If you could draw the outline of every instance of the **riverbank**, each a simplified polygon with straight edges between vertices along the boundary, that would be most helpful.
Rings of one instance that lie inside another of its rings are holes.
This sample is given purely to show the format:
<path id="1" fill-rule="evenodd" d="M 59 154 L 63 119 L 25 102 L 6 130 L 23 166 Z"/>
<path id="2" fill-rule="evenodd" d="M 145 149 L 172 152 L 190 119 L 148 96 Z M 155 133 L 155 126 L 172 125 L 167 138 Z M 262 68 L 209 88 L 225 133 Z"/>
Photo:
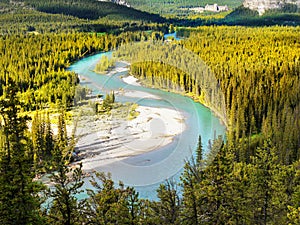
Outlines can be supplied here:
<path id="1" fill-rule="evenodd" d="M 220 120 L 223 124 L 228 130 L 228 125 L 226 117 L 215 108 L 205 102 L 200 100 L 198 96 L 196 96 L 193 94 L 187 93 L 187 94 L 185 93 L 173 91 L 175 93 L 177 93 L 188 97 L 192 99 L 196 102 L 198 102 L 212 111 Z M 131 85 L 138 86 L 142 86 L 140 81 L 132 75 L 128 75 L 128 76 L 122 78 L 123 82 L 124 82 Z M 159 87 L 159 88 L 159 89 L 167 91 L 170 91 L 168 90 L 163 89 L 165 88 Z M 150 86 L 146 84 L 143 85 L 151 87 Z"/>
<path id="2" fill-rule="evenodd" d="M 111 113 L 100 115 L 93 115 L 91 110 L 85 109 L 85 115 L 82 114 L 78 119 L 76 135 L 78 141 L 75 148 L 80 151 L 79 156 L 84 171 L 91 171 L 101 166 L 108 164 L 134 156 L 142 154 L 159 149 L 171 143 L 174 137 L 182 133 L 186 128 L 184 121 L 185 119 L 183 113 L 173 109 L 143 106 L 138 106 L 134 110 L 136 113 L 136 117 L 130 120 L 128 114 L 132 113 L 132 109 L 125 110 L 125 108 L 113 109 Z"/>
<path id="3" fill-rule="evenodd" d="M 141 84 L 140 84 L 138 79 L 131 75 L 129 76 L 123 77 L 122 79 L 125 83 L 136 86 L 141 86 Z"/>
<path id="4" fill-rule="evenodd" d="M 196 148 L 199 135 L 201 135 L 204 149 L 206 152 L 206 144 L 217 135 L 224 135 L 224 129 L 219 120 L 213 115 L 209 109 L 185 96 L 157 89 L 149 88 L 145 87 L 141 82 L 142 86 L 132 85 L 126 84 L 122 79 L 127 77 L 128 72 L 124 72 L 114 73 L 110 76 L 97 74 L 92 71 L 98 61 L 104 54 L 108 55 L 112 52 L 108 52 L 89 57 L 73 64 L 69 70 L 81 75 L 81 85 L 92 90 L 94 96 L 104 95 L 113 91 L 115 94 L 117 104 L 139 103 L 143 107 L 157 108 L 158 110 L 165 109 L 173 110 L 177 113 L 181 114 L 181 118 L 174 119 L 180 122 L 183 131 L 177 135 L 173 133 L 169 136 L 161 134 L 155 139 L 149 137 L 153 133 L 148 131 L 148 144 L 152 143 L 152 147 L 158 147 L 153 150 L 148 148 L 145 152 L 131 152 L 131 156 L 126 155 L 121 152 L 117 153 L 122 155 L 114 155 L 120 147 L 121 142 L 124 146 L 128 146 L 126 139 L 128 135 L 121 128 L 123 135 L 119 139 L 113 138 L 114 129 L 117 129 L 119 121 L 117 118 L 120 113 L 123 117 L 122 121 L 130 121 L 126 116 L 131 109 L 121 108 L 116 108 L 117 113 L 107 114 L 107 119 L 100 114 L 96 114 L 83 109 L 79 124 L 83 124 L 81 128 L 83 131 L 80 136 L 79 127 L 77 131 L 79 135 L 76 150 L 82 150 L 79 154 L 82 156 L 83 166 L 86 171 L 92 170 L 112 173 L 112 179 L 117 182 L 121 180 L 124 184 L 135 187 L 142 197 L 151 199 L 155 199 L 157 187 L 167 179 L 173 178 L 179 182 L 179 178 L 185 164 L 185 161 L 191 158 Z M 150 131 L 155 130 L 153 119 L 142 123 L 147 123 Z M 126 68 L 126 63 L 117 62 L 115 66 Z M 166 138 L 169 142 L 159 143 L 155 146 L 154 143 Z M 142 116 L 136 114 L 143 114 L 137 111 L 138 107 L 135 108 L 136 115 L 133 119 Z M 170 111 L 164 113 L 168 117 L 174 117 Z M 161 114 L 159 119 L 154 121 L 166 121 Z M 98 161 L 101 154 L 102 154 L 103 160 Z M 139 144 L 144 148 L 147 144 Z M 169 126 L 163 123 L 162 127 Z M 100 121 L 106 124 L 101 125 Z M 87 141 L 84 144 L 84 137 Z M 117 157 L 114 160 L 111 156 Z M 92 120 L 87 123 L 86 120 Z M 132 134 L 131 137 L 137 137 Z"/>
<path id="5" fill-rule="evenodd" d="M 137 117 L 131 120 L 129 118 L 131 113 L 129 109 L 112 110 L 109 114 L 105 115 L 81 116 L 79 128 L 75 135 L 79 138 L 76 147 L 80 153 L 79 157 L 83 165 L 83 170 L 97 170 L 97 168 L 119 161 L 159 149 L 171 143 L 176 136 L 180 134 L 186 129 L 184 114 L 174 109 L 143 106 L 138 106 L 135 110 Z M 115 91 L 116 98 L 123 97 L 139 99 L 147 99 L 160 100 L 162 97 L 142 91 L 123 88 Z M 114 68 L 105 76 L 109 78 L 118 73 L 127 72 L 129 63 L 122 61 L 120 66 Z M 131 75 L 120 76 L 123 82 L 135 86 L 142 86 L 138 79 Z M 93 84 L 93 81 L 83 76 L 83 78 Z M 122 116 L 119 114 L 122 110 Z"/>
<path id="6" fill-rule="evenodd" d="M 160 149 L 170 144 L 176 136 L 180 135 L 186 128 L 184 113 L 176 109 L 160 107 L 141 106 L 131 103 L 124 103 L 126 104 L 117 103 L 118 107 L 113 107 L 112 111 L 102 114 L 95 114 L 93 110 L 93 104 L 86 104 L 77 109 L 77 118 L 73 119 L 78 121 L 75 135 L 77 139 L 76 150 L 79 152 L 78 157 L 83 166 L 83 170 L 88 171 L 96 170 L 100 167 L 135 156 L 143 154 Z M 160 96 L 143 91 L 121 88 L 114 92 L 116 99 L 122 98 L 162 100 Z M 105 77 L 109 78 L 116 74 L 128 71 L 128 62 L 116 62 L 121 65 L 112 69 Z M 141 86 L 136 78 L 132 76 L 125 76 L 120 78 L 126 83 L 136 86 Z M 89 84 L 97 87 L 99 86 L 95 81 L 81 74 L 81 80 L 88 81 Z"/>

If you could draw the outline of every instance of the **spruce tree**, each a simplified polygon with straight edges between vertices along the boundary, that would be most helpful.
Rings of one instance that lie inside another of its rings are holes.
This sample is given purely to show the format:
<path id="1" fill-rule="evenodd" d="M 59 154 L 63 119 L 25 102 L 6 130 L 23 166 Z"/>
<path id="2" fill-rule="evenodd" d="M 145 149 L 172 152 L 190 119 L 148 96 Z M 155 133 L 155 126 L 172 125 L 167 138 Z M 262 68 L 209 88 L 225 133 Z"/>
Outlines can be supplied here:
<path id="1" fill-rule="evenodd" d="M 100 173 L 96 173 L 92 178 L 91 182 L 95 190 L 89 190 L 90 199 L 89 197 L 90 208 L 89 212 L 90 216 L 90 224 L 134 224 L 138 220 L 137 215 L 138 210 L 139 212 L 138 200 L 136 195 L 132 188 L 125 188 L 121 181 L 118 188 L 116 187 L 114 182 L 111 178 L 111 174 Z"/>
<path id="2" fill-rule="evenodd" d="M 33 181 L 34 173 L 30 170 L 33 164 L 32 157 L 27 154 L 30 152 L 27 148 L 29 142 L 25 135 L 27 128 L 26 123 L 29 117 L 19 116 L 21 105 L 20 101 L 16 97 L 17 91 L 14 84 L 10 79 L 10 84 L 5 88 L 4 93 L 0 100 L 0 113 L 1 111 L 0 124 L 1 143 L 0 150 L 0 224 L 38 224 L 41 220 L 39 214 L 40 202 L 37 193 L 41 190 L 42 186 Z"/>
<path id="3" fill-rule="evenodd" d="M 200 208 L 203 203 L 198 199 L 197 194 L 199 187 L 199 183 L 202 181 L 204 173 L 203 174 L 204 166 L 202 147 L 201 135 L 199 135 L 197 148 L 196 151 L 196 160 L 193 156 L 190 161 L 186 162 L 183 173 L 181 177 L 183 189 L 182 209 L 181 216 L 183 224 L 187 224 L 196 225 L 200 224 Z"/>
<path id="4" fill-rule="evenodd" d="M 155 210 L 159 215 L 159 220 L 160 220 L 159 224 L 180 224 L 180 214 L 181 202 L 178 193 L 177 186 L 175 182 L 170 180 L 166 180 L 165 184 L 161 184 L 157 191 L 157 195 L 160 201 L 155 204 Z"/>
<path id="5" fill-rule="evenodd" d="M 197 194 L 199 188 L 199 184 L 200 182 L 203 178 L 203 172 L 201 167 L 196 163 L 194 159 L 190 160 L 192 161 L 187 162 L 184 168 L 184 172 L 181 178 L 183 189 L 182 208 L 181 217 L 183 224 L 192 225 L 196 225 L 200 224 L 199 218 L 200 214 L 200 209 L 202 202 L 198 199 Z"/>
<path id="6" fill-rule="evenodd" d="M 47 114 L 45 126 L 44 143 L 45 141 L 45 152 L 46 156 L 51 156 L 53 154 L 54 146 L 54 141 L 53 134 L 51 126 L 50 116 L 48 112 Z"/>
<path id="7" fill-rule="evenodd" d="M 33 119 L 31 128 L 31 132 L 33 148 L 33 153 L 34 166 L 37 173 L 42 166 L 42 161 L 44 160 L 45 152 L 45 139 L 44 141 L 45 126 L 44 122 L 41 116 L 38 111 L 37 111 Z"/>
<path id="8" fill-rule="evenodd" d="M 67 137 L 67 133 L 65 117 L 65 112 L 63 111 L 60 112 L 58 119 L 58 125 L 57 142 L 56 140 L 59 149 L 64 152 L 67 147 L 68 143 Z"/>
<path id="9" fill-rule="evenodd" d="M 239 222 L 242 224 L 247 220 L 246 212 L 242 209 L 245 204 L 245 200 L 242 196 L 243 182 L 242 170 L 238 168 L 234 160 L 234 155 L 231 150 L 225 147 L 223 143 L 221 143 L 221 147 L 219 141 L 213 142 L 212 151 L 217 153 L 212 161 L 209 161 L 204 170 L 202 179 L 198 185 L 196 195 L 198 199 L 200 207 L 199 206 L 200 214 L 199 212 L 200 224 L 224 224 L 225 222 L 229 224 L 235 224 Z"/>
<path id="10" fill-rule="evenodd" d="M 198 143 L 196 153 L 197 159 L 196 157 L 197 163 L 198 164 L 200 164 L 202 162 L 203 158 L 203 150 L 201 136 L 200 134 L 198 138 Z"/>
<path id="11" fill-rule="evenodd" d="M 248 170 L 250 184 L 247 193 L 252 202 L 249 209 L 253 212 L 251 219 L 252 223 L 259 224 L 280 223 L 280 224 L 284 223 L 284 218 L 287 212 L 287 205 L 289 201 L 288 190 L 289 183 L 285 181 L 288 179 L 287 167 L 280 165 L 278 157 L 276 154 L 276 149 L 269 140 L 265 142 L 262 148 L 258 148 L 255 156 L 251 157 L 251 162 L 248 166 Z"/>
<path id="12" fill-rule="evenodd" d="M 66 225 L 78 225 L 83 224 L 87 221 L 85 215 L 83 215 L 85 206 L 85 201 L 81 201 L 77 199 L 78 195 L 82 192 L 81 188 L 83 184 L 83 179 L 82 166 L 71 168 L 65 164 L 66 159 L 62 158 L 56 167 L 56 171 L 52 174 L 51 178 L 50 178 L 54 185 L 54 187 L 50 188 L 49 197 L 50 202 L 46 213 L 49 224 Z"/>

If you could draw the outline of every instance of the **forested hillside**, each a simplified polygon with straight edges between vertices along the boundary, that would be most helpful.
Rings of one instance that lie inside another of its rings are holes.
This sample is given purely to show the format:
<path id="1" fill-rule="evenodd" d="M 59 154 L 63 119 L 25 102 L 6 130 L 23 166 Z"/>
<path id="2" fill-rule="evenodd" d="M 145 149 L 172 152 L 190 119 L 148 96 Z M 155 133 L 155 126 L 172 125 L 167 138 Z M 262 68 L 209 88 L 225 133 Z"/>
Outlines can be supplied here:
<path id="1" fill-rule="evenodd" d="M 0 53 L 1 57 L 0 64 L 0 96 L 5 88 L 12 80 L 18 88 L 26 110 L 30 110 L 47 107 L 60 104 L 67 107 L 72 105 L 75 92 L 75 87 L 78 83 L 77 75 L 65 70 L 70 63 L 86 55 L 100 51 L 106 51 L 115 48 L 122 43 L 140 40 L 143 35 L 145 39 L 148 34 L 138 33 L 124 33 L 119 36 L 108 35 L 106 34 L 99 36 L 96 34 L 72 33 L 74 34 L 56 34 L 34 35 L 36 34 L 0 36 Z"/>
<path id="2" fill-rule="evenodd" d="M 184 12 L 180 9 L 182 8 L 193 7 L 203 7 L 207 4 L 211 4 L 226 5 L 230 8 L 232 9 L 242 5 L 243 1 L 241 0 L 233 1 L 235 0 L 175 0 L 171 1 L 149 0 L 128 0 L 128 3 L 134 7 L 141 10 L 150 12 L 159 13 L 164 15 L 179 14 Z"/>
<path id="3" fill-rule="evenodd" d="M 277 9 L 267 10 L 263 15 L 259 15 L 258 11 L 252 10 L 241 6 L 237 8 L 223 19 L 215 22 L 217 23 L 227 25 L 232 25 L 255 26 L 264 26 L 281 25 L 296 26 L 300 24 L 300 17 L 299 10 L 293 8 L 285 7 Z"/>
<path id="4" fill-rule="evenodd" d="M 72 31 L 89 32 L 110 32 L 119 33 L 122 31 L 126 31 L 149 30 L 149 29 L 160 30 L 163 26 L 165 19 L 158 16 L 123 6 L 117 5 L 112 3 L 87 0 L 76 1 L 76 5 L 70 1 L 24 1 L 26 0 L 17 2 L 3 1 L 1 5 L 0 23 L 1 27 L 0 30 L 2 34 L 11 33 L 19 33 L 36 32 L 40 33 L 55 32 L 68 32 Z"/>
<path id="5" fill-rule="evenodd" d="M 182 43 L 183 46 L 193 51 L 201 57 L 212 68 L 221 84 L 221 89 L 224 91 L 227 110 L 227 115 L 230 126 L 230 136 L 237 144 L 241 139 L 243 144 L 247 145 L 249 150 L 238 152 L 237 157 L 242 161 L 248 161 L 250 156 L 255 153 L 251 147 L 251 141 L 250 137 L 256 134 L 262 135 L 264 140 L 270 138 L 278 149 L 279 160 L 285 164 L 289 164 L 299 159 L 300 155 L 299 124 L 300 126 L 299 116 L 300 104 L 299 93 L 300 85 L 299 76 L 300 72 L 299 55 L 299 49 L 300 45 L 298 36 L 299 32 L 299 28 L 282 28 L 278 27 L 261 29 L 257 28 L 236 28 L 221 27 L 217 28 L 199 28 L 195 33 L 191 34 L 190 38 Z M 204 37 L 203 32 L 207 34 Z"/>
<path id="6" fill-rule="evenodd" d="M 143 80 L 145 79 L 148 83 L 173 90 L 182 90 L 195 96 L 201 101 L 210 106 L 221 105 L 216 100 L 221 101 L 217 90 L 205 88 L 214 82 L 208 77 L 214 74 L 217 80 L 214 85 L 220 87 L 225 96 L 226 120 L 229 125 L 229 141 L 233 141 L 235 144 L 248 146 L 236 154 L 238 160 L 248 162 L 255 153 L 255 148 L 263 140 L 270 138 L 277 147 L 279 159 L 285 164 L 289 164 L 300 158 L 300 143 L 299 136 L 300 122 L 298 117 L 300 108 L 299 90 L 300 86 L 299 76 L 299 28 L 250 28 L 228 27 L 202 27 L 195 29 L 183 29 L 178 30 L 178 35 L 188 35 L 189 39 L 179 42 L 182 46 L 198 55 L 214 73 L 210 72 L 198 62 L 185 67 L 181 65 L 193 61 L 188 52 L 183 56 L 183 50 L 175 50 L 179 47 L 174 46 L 169 49 L 152 50 L 153 54 L 147 52 L 149 48 L 145 46 L 144 50 L 131 48 L 130 52 L 125 53 L 133 56 L 138 59 L 145 59 L 146 62 L 135 63 L 131 65 L 131 72 Z M 180 56 L 181 60 L 172 60 L 176 64 L 170 64 L 182 70 L 176 70 L 167 64 L 169 58 L 178 59 Z M 216 107 L 220 113 L 223 107 Z M 155 57 L 162 60 L 158 61 Z"/>
<path id="7" fill-rule="evenodd" d="M 91 0 L 79 0 L 75 1 L 69 0 L 61 1 L 63 0 L 55 1 L 48 0 L 44 1 L 24 0 L 26 4 L 40 11 L 49 13 L 70 15 L 86 19 L 91 19 L 93 20 L 105 17 L 112 19 L 125 20 L 141 20 L 149 22 L 163 22 L 159 16 L 143 12 L 124 6 L 116 4 L 109 2 L 103 2 Z"/>
<path id="8" fill-rule="evenodd" d="M 126 31 L 145 30 L 149 29 L 167 31 L 167 25 L 149 22 L 148 24 L 147 20 L 151 21 L 150 17 L 156 19 L 160 17 L 135 10 L 109 3 L 105 3 L 86 1 L 78 1 L 77 6 L 70 5 L 71 1 L 41 1 L 16 2 L 8 1 L 1 1 L 2 12 L 0 15 L 1 32 L 0 43 L 0 53 L 1 57 L 0 64 L 0 95 L 2 95 L 4 87 L 9 84 L 10 79 L 17 84 L 21 96 L 24 102 L 25 109 L 29 110 L 61 104 L 65 106 L 71 106 L 73 101 L 75 86 L 78 82 L 77 75 L 71 73 L 65 70 L 70 63 L 86 55 L 115 48 L 120 44 L 135 40 L 140 40 L 141 36 L 147 36 L 146 33 L 133 34 L 125 33 Z M 93 16 L 94 14 L 86 14 L 87 9 L 92 9 L 99 14 L 99 17 L 104 16 L 107 18 L 94 20 L 79 18 L 85 16 Z M 58 9 L 61 10 L 66 9 L 58 14 L 53 14 L 36 11 L 38 9 L 46 11 Z M 119 20 L 114 17 L 115 14 L 120 15 L 123 13 L 124 17 Z M 114 36 L 105 33 L 118 33 L 125 32 L 120 36 Z M 89 33 L 73 33 L 77 31 Z M 112 16 L 111 19 L 105 16 Z M 62 5 L 66 7 L 57 7 Z"/>
<path id="9" fill-rule="evenodd" d="M 235 224 L 284 224 L 288 221 L 296 225 L 299 221 L 299 195 L 300 191 L 299 180 L 300 140 L 299 138 L 300 122 L 299 116 L 300 110 L 299 50 L 300 46 L 299 37 L 299 28 L 278 27 L 262 28 L 222 27 L 200 27 L 195 29 L 187 28 L 178 29 L 178 34 L 187 38 L 178 42 L 179 46 L 173 43 L 159 45 L 146 43 L 120 50 L 117 55 L 131 61 L 130 71 L 145 84 L 190 95 L 212 108 L 217 110 L 218 115 L 224 115 L 221 108 L 214 105 L 222 105 L 217 90 L 221 89 L 224 95 L 226 112 L 224 117 L 228 124 L 227 143 L 217 155 L 212 164 L 209 164 L 210 155 L 204 161 L 192 162 L 187 165 L 183 179 L 184 190 L 183 209 L 184 215 L 178 217 L 183 224 L 221 224 L 225 221 Z M 186 49 L 191 51 L 200 57 L 207 65 L 194 64 L 194 60 Z M 211 152 L 215 151 L 223 143 L 220 139 L 215 142 Z M 209 77 L 215 76 L 217 83 Z M 208 165 L 202 172 L 203 165 Z"/>
<path id="10" fill-rule="evenodd" d="M 176 224 L 185 225 L 214 224 L 287 224 L 300 225 L 300 82 L 299 78 L 300 70 L 300 28 L 289 18 L 292 26 L 257 27 L 215 26 L 192 28 L 177 28 L 177 34 L 186 38 L 180 41 L 163 41 L 163 33 L 168 31 L 169 25 L 160 22 L 165 20 L 157 16 L 120 6 L 88 0 L 22 1 L 0 0 L 0 186 L 0 224 L 46 225 L 121 224 L 143 225 Z M 73 157 L 75 141 L 73 134 L 67 134 L 66 124 L 69 110 L 77 96 L 85 95 L 86 89 L 74 90 L 78 82 L 78 75 L 65 69 L 73 62 L 87 55 L 116 48 L 122 45 L 140 41 L 148 50 L 144 51 L 132 47 L 128 53 L 139 59 L 130 65 L 131 73 L 141 79 L 144 84 L 179 92 L 205 104 L 223 119 L 227 127 L 226 142 L 221 137 L 203 144 L 200 137 L 195 157 L 187 161 L 179 184 L 170 179 L 159 187 L 156 200 L 141 199 L 134 188 L 127 187 L 121 182 L 117 186 L 109 174 L 97 173 L 92 177 L 87 178 L 80 165 L 69 167 Z M 167 13 L 172 12 L 172 5 L 197 4 L 192 1 L 162 2 Z M 88 179 L 94 189 L 87 191 L 88 199 L 77 199 Z M 182 21 L 178 24 L 197 24 L 203 21 Z M 222 2 L 222 4 L 238 5 L 238 1 Z M 207 155 L 202 154 L 206 145 L 211 152 Z M 157 1 L 142 1 L 153 6 Z M 157 42 L 162 48 L 150 48 Z M 57 131 L 52 128 L 55 116 Z M 142 3 L 131 0 L 132 5 Z M 269 17 L 261 17 L 271 23 Z M 251 12 L 246 12 L 247 16 L 252 16 Z"/>

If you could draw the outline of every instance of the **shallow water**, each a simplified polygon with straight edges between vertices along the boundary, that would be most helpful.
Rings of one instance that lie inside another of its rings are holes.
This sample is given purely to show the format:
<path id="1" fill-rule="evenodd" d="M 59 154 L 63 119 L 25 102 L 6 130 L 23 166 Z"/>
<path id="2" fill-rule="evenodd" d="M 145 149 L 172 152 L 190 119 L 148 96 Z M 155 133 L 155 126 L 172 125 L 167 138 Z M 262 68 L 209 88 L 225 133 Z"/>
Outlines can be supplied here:
<path id="1" fill-rule="evenodd" d="M 171 178 L 179 182 L 179 178 L 184 166 L 185 160 L 189 160 L 195 153 L 199 134 L 201 135 L 204 154 L 207 153 L 207 145 L 208 141 L 220 135 L 224 136 L 225 132 L 225 127 L 221 122 L 209 109 L 187 97 L 177 94 L 155 89 L 138 86 L 129 85 L 123 82 L 121 78 L 128 73 L 124 72 L 117 73 L 111 76 L 97 74 L 92 71 L 98 61 L 104 54 L 109 56 L 113 53 L 109 52 L 107 53 L 102 53 L 87 57 L 77 62 L 70 66 L 69 70 L 73 71 L 86 78 L 81 81 L 81 85 L 86 86 L 92 90 L 94 94 L 105 94 L 111 91 L 118 91 L 121 89 L 145 92 L 159 97 L 159 99 L 117 96 L 115 101 L 124 102 L 135 102 L 143 106 L 163 107 L 177 110 L 183 113 L 187 119 L 185 119 L 186 129 L 179 135 L 175 136 L 172 143 L 156 150 L 105 165 L 99 165 L 96 171 L 111 172 L 113 180 L 117 183 L 120 179 L 125 185 L 134 186 L 142 198 L 156 199 L 156 190 L 162 182 Z M 125 64 L 117 63 L 116 67 L 121 67 Z M 87 182 L 85 187 L 91 187 Z"/>

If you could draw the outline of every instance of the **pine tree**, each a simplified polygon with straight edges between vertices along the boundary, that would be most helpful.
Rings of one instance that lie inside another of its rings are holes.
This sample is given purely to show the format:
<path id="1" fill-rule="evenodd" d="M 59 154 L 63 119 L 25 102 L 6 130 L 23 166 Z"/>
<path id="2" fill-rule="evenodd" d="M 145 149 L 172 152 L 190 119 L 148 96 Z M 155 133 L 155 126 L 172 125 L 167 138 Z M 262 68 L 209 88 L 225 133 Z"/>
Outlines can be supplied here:
<path id="1" fill-rule="evenodd" d="M 38 224 L 41 220 L 39 213 L 40 203 L 37 194 L 41 189 L 43 187 L 32 181 L 34 175 L 31 170 L 32 162 L 33 164 L 32 157 L 28 156 L 27 144 L 29 143 L 25 135 L 27 128 L 26 122 L 29 117 L 22 117 L 18 115 L 21 108 L 21 104 L 17 98 L 15 85 L 10 79 L 10 84 L 5 89 L 5 95 L 0 100 L 0 110 L 1 114 L 0 123 L 1 136 L 2 143 L 0 147 L 0 224 Z"/>
<path id="2" fill-rule="evenodd" d="M 196 151 L 196 161 L 193 156 L 190 161 L 186 162 L 184 169 L 184 172 L 181 178 L 183 189 L 183 196 L 182 203 L 183 207 L 181 215 L 183 224 L 187 224 L 196 225 L 200 224 L 200 208 L 203 203 L 197 198 L 197 194 L 199 187 L 199 183 L 202 181 L 204 173 L 203 174 L 204 167 L 204 163 L 202 154 L 202 146 L 201 135 L 199 135 L 197 148 Z"/>
<path id="3" fill-rule="evenodd" d="M 33 149 L 33 155 L 34 165 L 36 172 L 42 167 L 42 162 L 44 158 L 45 154 L 45 139 L 44 141 L 45 126 L 41 116 L 37 111 L 33 119 L 31 129 Z"/>
<path id="4" fill-rule="evenodd" d="M 197 164 L 200 164 L 202 162 L 203 158 L 203 150 L 201 136 L 200 134 L 198 138 L 198 143 L 196 152 L 196 156 Z"/>
<path id="5" fill-rule="evenodd" d="M 218 141 L 216 145 L 214 142 L 212 151 L 216 146 L 218 152 L 213 161 L 209 161 L 209 163 L 203 172 L 203 176 L 202 179 L 198 185 L 196 195 L 200 205 L 199 210 L 199 224 L 224 224 L 225 222 L 229 224 L 243 223 L 247 221 L 246 209 L 242 208 L 246 203 L 246 199 L 242 197 L 243 193 L 240 191 L 244 189 L 242 170 L 238 168 L 234 161 L 234 155 L 231 150 L 221 145 L 221 150 Z"/>
<path id="6" fill-rule="evenodd" d="M 66 148 L 68 144 L 67 136 L 67 132 L 65 118 L 65 112 L 63 111 L 59 114 L 58 121 L 58 125 L 57 142 L 58 148 L 63 152 L 65 152 Z"/>
<path id="7" fill-rule="evenodd" d="M 197 225 L 200 224 L 199 218 L 201 209 L 200 211 L 201 206 L 203 203 L 202 201 L 198 199 L 197 194 L 199 188 L 199 184 L 203 178 L 203 172 L 201 167 L 192 157 L 192 160 L 186 163 L 184 170 L 184 172 L 181 178 L 183 189 L 182 209 L 181 216 L 183 224 Z"/>
<path id="8" fill-rule="evenodd" d="M 133 224 L 137 219 L 138 206 L 137 203 L 137 197 L 133 189 L 129 188 L 125 189 L 123 184 L 120 181 L 118 189 L 114 187 L 114 182 L 111 178 L 110 174 L 101 173 L 97 173 L 92 178 L 91 182 L 95 190 L 89 190 L 90 199 L 89 197 L 90 208 L 89 212 L 90 216 L 90 223 L 95 224 Z"/>
<path id="9" fill-rule="evenodd" d="M 287 210 L 286 205 L 289 203 L 288 188 L 289 185 L 287 181 L 288 179 L 287 167 L 283 166 L 279 164 L 278 156 L 276 154 L 276 148 L 271 145 L 270 141 L 266 141 L 263 147 L 257 149 L 256 156 L 252 156 L 251 162 L 248 166 L 250 183 L 248 193 L 249 196 L 252 200 L 251 209 L 253 213 L 252 218 L 253 223 L 260 224 L 276 223 L 277 222 L 281 224 L 285 222 L 286 210 Z"/>
<path id="10" fill-rule="evenodd" d="M 54 141 L 53 134 L 51 126 L 50 116 L 48 112 L 47 114 L 45 126 L 44 143 L 45 141 L 45 153 L 47 156 L 51 156 L 53 154 L 54 148 Z"/>
<path id="11" fill-rule="evenodd" d="M 174 181 L 167 180 L 165 184 L 161 184 L 158 190 L 157 189 L 157 194 L 160 201 L 155 204 L 154 209 L 159 215 L 160 219 L 159 225 L 160 224 L 180 224 L 179 218 L 180 212 L 181 202 L 179 197 L 176 183 L 174 183 Z"/>
<path id="12" fill-rule="evenodd" d="M 141 203 L 140 201 L 138 192 L 136 192 L 134 188 L 130 187 L 126 188 L 127 201 L 128 207 L 129 212 L 128 223 L 132 225 L 138 224 L 140 219 L 140 211 Z"/>
<path id="13" fill-rule="evenodd" d="M 50 202 L 47 211 L 47 220 L 49 224 L 66 225 L 77 225 L 84 224 L 86 221 L 86 216 L 84 215 L 85 201 L 78 200 L 76 195 L 80 194 L 82 192 L 81 188 L 84 182 L 83 181 L 82 165 L 74 169 L 70 168 L 65 163 L 66 159 L 62 158 L 56 168 L 57 170 L 53 173 L 50 180 L 54 183 L 54 187 L 50 188 L 49 197 Z"/>

